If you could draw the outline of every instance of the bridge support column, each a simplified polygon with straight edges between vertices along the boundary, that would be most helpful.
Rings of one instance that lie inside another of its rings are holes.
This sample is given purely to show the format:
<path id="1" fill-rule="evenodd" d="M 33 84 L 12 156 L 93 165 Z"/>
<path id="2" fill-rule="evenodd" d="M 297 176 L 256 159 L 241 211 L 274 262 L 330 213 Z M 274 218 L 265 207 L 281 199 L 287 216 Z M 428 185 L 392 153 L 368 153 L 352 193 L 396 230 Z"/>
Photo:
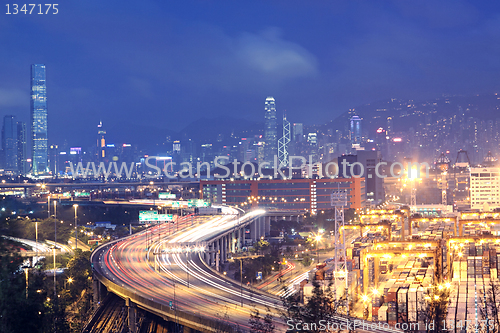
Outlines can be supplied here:
<path id="1" fill-rule="evenodd" d="M 214 265 L 215 261 L 215 245 L 216 244 L 212 243 L 209 245 L 210 259 L 209 265 L 212 266 Z"/>
<path id="2" fill-rule="evenodd" d="M 269 216 L 265 216 L 265 232 L 266 236 L 270 235 L 270 231 L 271 217 Z"/>
<path id="3" fill-rule="evenodd" d="M 93 279 L 93 306 L 95 310 L 101 302 L 101 284 L 98 279 L 94 276 Z"/>
<path id="4" fill-rule="evenodd" d="M 234 231 L 231 233 L 231 237 L 230 241 L 231 240 L 230 244 L 231 248 L 231 252 L 234 253 L 236 252 L 236 231 Z"/>
<path id="5" fill-rule="evenodd" d="M 220 254 L 220 239 L 217 239 L 215 242 L 215 263 L 217 271 L 219 270 Z"/>
<path id="6" fill-rule="evenodd" d="M 136 308 L 135 303 L 131 302 L 129 298 L 128 297 L 125 301 L 127 307 L 128 313 L 128 324 L 129 332 L 132 333 L 136 333 L 137 331 L 136 318 L 137 313 L 136 312 Z"/>
<path id="7" fill-rule="evenodd" d="M 239 228 L 237 232 L 237 245 L 238 251 L 242 252 L 242 248 L 244 245 L 244 241 L 243 237 L 244 235 L 243 228 Z"/>
<path id="8" fill-rule="evenodd" d="M 223 262 L 224 264 L 227 260 L 227 253 L 230 252 L 230 246 L 229 242 L 230 240 L 229 235 L 225 235 L 227 236 L 224 236 L 224 253 Z"/>
<path id="9" fill-rule="evenodd" d="M 255 221 L 250 224 L 251 241 L 252 240 L 254 243 L 257 239 L 256 228 L 256 221 Z"/>
<path id="10" fill-rule="evenodd" d="M 226 242 L 226 237 L 228 236 L 224 236 L 220 239 L 221 243 L 221 256 L 220 261 L 221 259 L 221 264 L 225 264 L 224 263 L 226 259 L 226 247 L 227 249 Z"/>
<path id="11" fill-rule="evenodd" d="M 209 265 L 210 265 L 210 245 L 207 245 L 205 249 L 204 258 L 205 262 Z"/>
<path id="12" fill-rule="evenodd" d="M 255 227 L 255 240 L 258 242 L 260 239 L 260 226 L 259 219 L 257 219 L 254 221 Z"/>

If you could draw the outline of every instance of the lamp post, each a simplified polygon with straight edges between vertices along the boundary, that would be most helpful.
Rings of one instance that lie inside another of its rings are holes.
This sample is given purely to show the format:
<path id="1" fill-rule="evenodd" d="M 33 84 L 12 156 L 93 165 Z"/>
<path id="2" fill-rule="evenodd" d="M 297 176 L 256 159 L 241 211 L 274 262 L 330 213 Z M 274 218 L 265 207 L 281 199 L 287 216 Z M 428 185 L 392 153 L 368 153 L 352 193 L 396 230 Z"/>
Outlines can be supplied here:
<path id="1" fill-rule="evenodd" d="M 317 260 L 317 264 L 321 263 L 320 262 L 319 257 L 319 253 L 318 246 L 319 248 L 319 243 L 321 240 L 321 234 L 320 236 L 319 234 L 315 236 L 316 244 Z"/>
<path id="2" fill-rule="evenodd" d="M 77 225 L 77 212 L 78 204 L 74 204 L 73 206 L 75 210 L 75 219 L 74 217 L 75 221 L 75 251 L 77 248 L 77 238 L 78 234 Z"/>
<path id="3" fill-rule="evenodd" d="M 54 297 L 56 297 L 56 253 L 57 231 L 57 219 L 56 206 L 57 202 L 58 201 L 54 200 Z M 49 208 L 50 206 L 50 201 L 49 203 Z"/>
<path id="4" fill-rule="evenodd" d="M 33 264 L 34 267 L 36 263 L 36 262 L 38 259 L 38 222 L 39 221 L 35 220 L 35 231 L 36 237 L 35 235 L 36 239 L 36 255 L 35 260 L 36 260 Z"/>
<path id="5" fill-rule="evenodd" d="M 65 284 L 64 288 L 66 289 L 67 287 L 66 283 L 67 281 L 70 285 L 73 281 L 73 280 L 71 277 L 69 278 L 66 280 L 65 279 Z"/>
<path id="6" fill-rule="evenodd" d="M 242 258 L 240 258 L 240 284 L 241 300 L 241 307 L 243 307 L 243 296 L 242 279 Z"/>

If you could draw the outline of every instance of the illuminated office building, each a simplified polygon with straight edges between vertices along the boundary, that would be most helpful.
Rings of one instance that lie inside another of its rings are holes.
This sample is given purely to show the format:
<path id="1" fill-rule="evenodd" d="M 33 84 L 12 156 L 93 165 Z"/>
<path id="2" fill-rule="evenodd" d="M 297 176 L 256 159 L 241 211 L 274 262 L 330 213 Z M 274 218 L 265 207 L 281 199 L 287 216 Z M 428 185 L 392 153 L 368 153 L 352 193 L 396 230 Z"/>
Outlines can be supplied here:
<path id="1" fill-rule="evenodd" d="M 17 127 L 16 116 L 8 115 L 4 116 L 2 130 L 2 141 L 3 163 L 3 167 L 6 172 L 13 173 L 18 173 L 17 156 Z"/>
<path id="2" fill-rule="evenodd" d="M 272 165 L 275 156 L 277 156 L 278 141 L 277 134 L 277 124 L 275 103 L 275 99 L 272 97 L 267 97 L 265 103 L 265 127 L 264 138 L 265 142 L 264 151 L 264 160 Z"/>
<path id="3" fill-rule="evenodd" d="M 47 110 L 46 81 L 46 72 L 45 65 L 41 64 L 33 64 L 31 67 L 31 112 L 30 116 L 31 124 L 32 154 L 32 173 L 34 177 L 47 174 L 48 170 L 48 133 Z"/>

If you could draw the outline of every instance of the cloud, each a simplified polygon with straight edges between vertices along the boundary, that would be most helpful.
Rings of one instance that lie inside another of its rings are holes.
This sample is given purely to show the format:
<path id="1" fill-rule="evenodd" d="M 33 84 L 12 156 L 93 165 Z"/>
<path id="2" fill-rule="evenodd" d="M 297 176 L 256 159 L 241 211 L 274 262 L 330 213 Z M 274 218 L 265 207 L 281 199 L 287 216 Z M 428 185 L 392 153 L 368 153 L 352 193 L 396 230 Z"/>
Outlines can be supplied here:
<path id="1" fill-rule="evenodd" d="M 88 58 L 99 58 L 103 61 L 110 61 L 125 77 L 126 87 L 131 93 L 141 97 L 154 98 L 154 92 L 151 88 L 151 81 L 156 85 L 180 85 L 189 89 L 205 91 L 250 92 L 265 85 L 276 89 L 294 80 L 307 77 L 315 77 L 318 73 L 318 63 L 315 56 L 299 44 L 285 39 L 278 28 L 268 28 L 259 33 L 242 32 L 231 35 L 214 26 L 201 24 L 184 27 L 177 27 L 175 34 L 161 29 L 155 30 L 150 29 L 141 33 L 137 32 L 132 36 L 126 31 L 121 32 L 129 38 L 112 37 L 109 31 L 102 32 L 110 34 L 110 39 L 82 38 Z M 135 48 L 130 45 L 140 45 Z"/>
<path id="2" fill-rule="evenodd" d="M 17 89 L 12 89 L 0 88 L 0 107 L 10 107 L 25 106 L 30 97 L 25 90 Z"/>
<path id="3" fill-rule="evenodd" d="M 241 61 L 244 66 L 251 70 L 256 70 L 263 74 L 283 79 L 309 76 L 313 76 L 317 74 L 317 63 L 315 57 L 305 49 L 298 44 L 282 39 L 276 29 L 268 29 L 259 35 L 255 34 L 245 33 L 237 38 L 237 48 L 235 54 Z"/>

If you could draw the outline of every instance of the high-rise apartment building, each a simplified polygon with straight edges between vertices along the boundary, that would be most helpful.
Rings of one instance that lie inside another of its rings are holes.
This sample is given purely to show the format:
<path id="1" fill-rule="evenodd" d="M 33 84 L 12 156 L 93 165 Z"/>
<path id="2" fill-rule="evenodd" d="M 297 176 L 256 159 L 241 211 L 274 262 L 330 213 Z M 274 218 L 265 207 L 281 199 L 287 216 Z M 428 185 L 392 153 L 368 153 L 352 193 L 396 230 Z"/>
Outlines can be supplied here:
<path id="1" fill-rule="evenodd" d="M 3 165 L 5 171 L 12 173 L 18 173 L 17 156 L 17 127 L 16 116 L 8 115 L 4 116 L 1 136 L 2 136 Z"/>
<path id="2" fill-rule="evenodd" d="M 302 142 L 303 140 L 304 135 L 303 134 L 303 124 L 301 123 L 294 123 L 293 126 L 293 142 Z"/>
<path id="3" fill-rule="evenodd" d="M 17 122 L 17 161 L 18 171 L 20 175 L 26 175 L 29 171 L 28 167 L 27 158 L 27 140 L 26 123 L 22 122 Z"/>
<path id="4" fill-rule="evenodd" d="M 360 147 L 362 139 L 361 128 L 361 121 L 360 117 L 355 115 L 350 120 L 350 136 L 351 146 L 352 148 L 356 148 Z"/>
<path id="5" fill-rule="evenodd" d="M 275 99 L 272 97 L 267 97 L 265 103 L 265 127 L 264 138 L 265 142 L 264 153 L 264 159 L 266 162 L 273 163 L 275 155 L 277 155 L 277 148 L 278 143 L 277 134 L 277 124 L 275 103 Z"/>
<path id="6" fill-rule="evenodd" d="M 470 168 L 470 191 L 471 209 L 483 210 L 486 211 L 495 209 L 500 207 L 500 168 L 494 167 L 488 168 Z"/>
<path id="7" fill-rule="evenodd" d="M 101 120 L 99 124 L 97 127 L 98 127 L 97 140 L 97 153 L 98 161 L 103 161 L 106 157 L 106 141 L 105 139 L 106 131 L 103 127 L 102 122 Z"/>
<path id="8" fill-rule="evenodd" d="M 50 171 L 52 175 L 53 176 L 57 177 L 60 170 L 58 161 L 59 155 L 59 150 L 58 145 L 50 145 L 49 150 L 49 165 Z"/>
<path id="9" fill-rule="evenodd" d="M 31 124 L 32 154 L 32 173 L 34 177 L 48 173 L 48 133 L 47 110 L 46 79 L 46 70 L 44 64 L 33 64 L 31 67 L 31 112 L 30 116 Z"/>

